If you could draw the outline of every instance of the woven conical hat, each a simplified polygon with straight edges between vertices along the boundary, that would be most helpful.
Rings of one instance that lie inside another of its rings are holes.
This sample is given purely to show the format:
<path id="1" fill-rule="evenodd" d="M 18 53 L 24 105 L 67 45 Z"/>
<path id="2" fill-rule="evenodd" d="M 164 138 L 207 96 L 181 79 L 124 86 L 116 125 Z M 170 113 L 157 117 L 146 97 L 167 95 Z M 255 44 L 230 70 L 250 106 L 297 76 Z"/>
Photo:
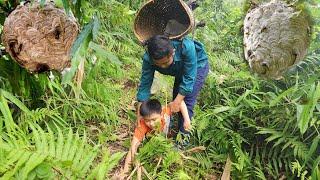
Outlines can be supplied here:
<path id="1" fill-rule="evenodd" d="M 193 14 L 191 10 L 183 0 L 149 0 L 138 12 L 134 24 L 134 32 L 136 36 L 140 42 L 144 42 L 150 38 L 155 35 L 168 35 L 170 39 L 174 39 L 179 38 L 185 35 L 191 31 L 194 27 L 194 19 Z"/>

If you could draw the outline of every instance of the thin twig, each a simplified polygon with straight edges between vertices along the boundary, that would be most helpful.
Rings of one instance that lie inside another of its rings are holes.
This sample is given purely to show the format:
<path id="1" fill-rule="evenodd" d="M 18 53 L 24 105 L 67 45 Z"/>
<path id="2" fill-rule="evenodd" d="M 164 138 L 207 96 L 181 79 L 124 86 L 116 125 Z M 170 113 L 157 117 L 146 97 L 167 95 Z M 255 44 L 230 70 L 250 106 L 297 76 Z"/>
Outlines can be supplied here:
<path id="1" fill-rule="evenodd" d="M 158 162 L 154 170 L 154 172 L 153 176 L 155 176 L 158 168 L 159 168 L 160 164 L 162 160 L 162 157 L 160 157 Z"/>
<path id="2" fill-rule="evenodd" d="M 149 174 L 144 167 L 145 166 L 141 166 L 142 170 L 149 180 L 152 180 L 152 178 Z"/>
<path id="3" fill-rule="evenodd" d="M 137 161 L 136 164 L 137 168 L 138 166 L 137 171 L 137 178 L 138 180 L 142 180 L 142 170 L 140 162 Z"/>
<path id="4" fill-rule="evenodd" d="M 192 157 L 186 156 L 181 152 L 179 153 L 183 159 L 191 160 L 197 162 L 199 165 L 200 163 L 201 162 L 196 159 Z"/>
<path id="5" fill-rule="evenodd" d="M 131 178 L 134 174 L 138 167 L 136 166 L 133 171 L 132 171 L 127 179 L 128 180 L 132 179 Z"/>
<path id="6" fill-rule="evenodd" d="M 55 171 L 61 175 L 63 177 L 69 180 L 70 178 L 64 176 L 62 172 L 58 169 L 54 167 L 52 167 L 54 171 Z"/>
<path id="7" fill-rule="evenodd" d="M 206 150 L 206 147 L 202 146 L 197 146 L 199 147 L 195 147 L 187 150 L 184 152 L 190 153 L 202 151 Z"/>

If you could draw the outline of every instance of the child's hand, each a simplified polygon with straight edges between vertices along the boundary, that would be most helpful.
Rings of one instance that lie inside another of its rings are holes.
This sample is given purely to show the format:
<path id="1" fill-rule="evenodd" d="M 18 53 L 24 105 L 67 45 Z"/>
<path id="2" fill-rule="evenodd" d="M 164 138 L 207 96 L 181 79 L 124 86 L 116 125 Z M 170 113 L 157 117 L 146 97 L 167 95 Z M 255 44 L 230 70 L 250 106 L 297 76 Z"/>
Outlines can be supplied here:
<path id="1" fill-rule="evenodd" d="M 186 131 L 190 131 L 191 129 L 191 122 L 189 121 L 184 121 L 184 125 L 183 123 L 184 128 Z"/>

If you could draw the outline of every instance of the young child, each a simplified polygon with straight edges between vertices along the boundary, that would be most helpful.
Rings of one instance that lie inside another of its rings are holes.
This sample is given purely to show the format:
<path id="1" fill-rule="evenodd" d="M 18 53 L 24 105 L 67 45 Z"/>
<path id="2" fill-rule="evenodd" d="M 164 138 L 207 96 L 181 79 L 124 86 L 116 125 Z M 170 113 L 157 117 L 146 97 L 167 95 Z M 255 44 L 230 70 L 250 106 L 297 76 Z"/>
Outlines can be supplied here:
<path id="1" fill-rule="evenodd" d="M 140 107 L 140 116 L 142 117 L 137 124 L 134 133 L 132 140 L 130 149 L 126 157 L 125 162 L 124 168 L 122 173 L 124 174 L 128 173 L 131 163 L 137 151 L 138 147 L 143 139 L 148 133 L 161 132 L 167 134 L 168 132 L 170 122 L 171 110 L 167 107 L 162 108 L 162 107 L 159 101 L 154 99 L 152 99 L 143 102 Z M 183 100 L 180 106 L 180 111 L 184 119 L 184 127 L 186 130 L 190 130 L 191 126 L 187 108 L 187 107 Z"/>

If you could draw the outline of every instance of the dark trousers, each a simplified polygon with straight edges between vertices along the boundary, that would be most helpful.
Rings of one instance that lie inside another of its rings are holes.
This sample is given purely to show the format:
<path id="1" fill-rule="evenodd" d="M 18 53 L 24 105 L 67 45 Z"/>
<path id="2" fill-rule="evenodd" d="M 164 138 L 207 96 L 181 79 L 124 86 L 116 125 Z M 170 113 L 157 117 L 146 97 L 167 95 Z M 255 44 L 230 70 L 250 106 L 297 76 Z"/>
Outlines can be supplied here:
<path id="1" fill-rule="evenodd" d="M 197 69 L 197 75 L 196 80 L 194 84 L 192 93 L 189 94 L 185 96 L 184 100 L 186 104 L 188 111 L 188 113 L 191 120 L 192 118 L 194 113 L 193 111 L 195 103 L 196 105 L 197 96 L 198 96 L 200 91 L 204 84 L 204 83 L 209 71 L 209 64 L 207 63 L 204 67 L 200 68 Z M 179 91 L 179 87 L 181 80 L 182 79 L 176 78 L 175 81 L 173 91 L 173 98 L 174 100 Z M 189 133 L 184 129 L 183 124 L 183 118 L 181 113 L 178 113 L 178 125 L 180 132 L 185 133 Z"/>

